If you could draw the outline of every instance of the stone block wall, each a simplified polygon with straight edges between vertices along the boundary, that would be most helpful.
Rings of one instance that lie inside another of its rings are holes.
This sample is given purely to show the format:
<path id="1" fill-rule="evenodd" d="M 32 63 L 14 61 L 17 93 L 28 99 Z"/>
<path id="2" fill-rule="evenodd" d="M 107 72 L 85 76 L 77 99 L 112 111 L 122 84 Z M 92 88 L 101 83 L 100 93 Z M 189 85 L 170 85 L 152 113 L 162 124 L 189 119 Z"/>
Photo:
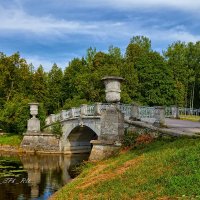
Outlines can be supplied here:
<path id="1" fill-rule="evenodd" d="M 37 133 L 39 134 L 32 133 L 34 134 L 29 133 L 29 134 L 24 135 L 23 140 L 21 144 L 21 147 L 26 151 L 31 151 L 29 152 L 36 151 L 52 152 L 56 153 L 56 152 L 60 153 L 60 138 L 52 134 L 44 133 Z"/>

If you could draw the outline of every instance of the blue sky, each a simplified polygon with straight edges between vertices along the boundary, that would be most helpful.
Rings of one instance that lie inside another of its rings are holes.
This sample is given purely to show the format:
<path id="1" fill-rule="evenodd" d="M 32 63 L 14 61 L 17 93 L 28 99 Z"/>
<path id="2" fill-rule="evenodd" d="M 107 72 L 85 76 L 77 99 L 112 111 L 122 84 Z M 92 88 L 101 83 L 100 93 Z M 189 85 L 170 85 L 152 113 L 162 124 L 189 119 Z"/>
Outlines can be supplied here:
<path id="1" fill-rule="evenodd" d="M 179 40 L 187 42 L 191 41 L 194 42 L 200 40 L 200 1 L 194 0 L 169 0 L 167 1 L 159 0 L 68 0 L 0 0 L 0 51 L 8 55 L 18 51 L 28 62 L 33 64 L 36 68 L 41 64 L 47 72 L 54 62 L 64 69 L 72 58 L 85 56 L 87 48 L 92 47 L 96 47 L 98 51 L 106 51 L 110 45 L 118 47 L 124 52 L 131 38 L 136 35 L 145 35 L 151 39 L 153 49 L 160 52 L 173 42 Z"/>

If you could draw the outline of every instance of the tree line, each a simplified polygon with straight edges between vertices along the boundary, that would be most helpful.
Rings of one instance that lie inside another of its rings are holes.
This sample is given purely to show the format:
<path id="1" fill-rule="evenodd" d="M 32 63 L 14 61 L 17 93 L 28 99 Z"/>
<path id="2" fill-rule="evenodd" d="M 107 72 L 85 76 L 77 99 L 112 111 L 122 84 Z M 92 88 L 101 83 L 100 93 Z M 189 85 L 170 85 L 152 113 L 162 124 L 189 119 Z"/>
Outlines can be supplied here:
<path id="1" fill-rule="evenodd" d="M 0 128 L 7 132 L 23 133 L 26 128 L 26 121 L 29 117 L 28 102 L 40 102 L 40 111 L 39 116 L 43 124 L 46 116 L 64 109 L 78 106 L 84 103 L 105 102 L 104 84 L 101 82 L 101 78 L 108 75 L 124 77 L 125 81 L 122 86 L 122 94 L 121 102 L 126 103 L 136 102 L 142 105 L 147 105 L 151 106 L 158 105 L 174 105 L 195 108 L 200 108 L 200 41 L 195 43 L 191 42 L 187 43 L 179 41 L 170 44 L 167 49 L 160 53 L 153 50 L 150 39 L 144 36 L 134 36 L 130 41 L 123 56 L 119 47 L 110 46 L 107 52 L 98 51 L 94 48 L 89 48 L 86 53 L 85 57 L 72 59 L 68 66 L 63 71 L 58 65 L 54 64 L 49 72 L 45 72 L 41 65 L 36 69 L 17 53 L 7 57 L 4 53 L 0 53 Z"/>

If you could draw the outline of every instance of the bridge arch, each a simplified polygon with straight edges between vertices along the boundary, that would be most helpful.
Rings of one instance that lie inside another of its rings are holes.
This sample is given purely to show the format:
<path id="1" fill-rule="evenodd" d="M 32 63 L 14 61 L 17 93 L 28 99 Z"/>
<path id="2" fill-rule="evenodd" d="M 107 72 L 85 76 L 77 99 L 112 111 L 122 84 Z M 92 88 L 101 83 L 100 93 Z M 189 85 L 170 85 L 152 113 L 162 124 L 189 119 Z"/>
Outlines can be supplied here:
<path id="1" fill-rule="evenodd" d="M 67 140 L 67 139 L 69 135 L 72 131 L 75 128 L 80 126 L 87 127 L 96 133 L 97 136 L 101 135 L 100 134 L 101 129 L 101 125 L 100 118 L 92 118 L 94 119 L 89 118 L 85 118 L 81 120 L 79 119 L 75 119 L 67 120 L 62 122 L 63 128 L 62 127 L 63 133 L 63 139 L 66 140 Z"/>
<path id="2" fill-rule="evenodd" d="M 80 119 L 69 120 L 64 122 L 63 125 L 63 135 L 61 139 L 61 150 L 65 153 L 83 153 L 90 152 L 92 147 L 91 143 L 89 142 L 92 140 L 98 139 L 98 137 L 100 134 L 100 119 L 85 119 L 80 121 Z"/>
<path id="3" fill-rule="evenodd" d="M 68 136 L 68 140 L 71 144 L 72 145 L 78 146 L 83 145 L 85 145 L 85 143 L 90 144 L 90 141 L 93 140 L 98 139 L 98 135 L 90 128 L 87 126 L 78 126 L 76 127 L 72 130 Z M 74 143 L 76 144 L 73 144 Z"/>

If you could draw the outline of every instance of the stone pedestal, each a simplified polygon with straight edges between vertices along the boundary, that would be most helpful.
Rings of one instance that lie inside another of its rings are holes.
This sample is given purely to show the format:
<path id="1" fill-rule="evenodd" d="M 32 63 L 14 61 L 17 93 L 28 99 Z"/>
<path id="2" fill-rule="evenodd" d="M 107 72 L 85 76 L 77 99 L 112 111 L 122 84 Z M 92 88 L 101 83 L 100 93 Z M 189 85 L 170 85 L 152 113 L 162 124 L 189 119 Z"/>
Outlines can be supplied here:
<path id="1" fill-rule="evenodd" d="M 89 159 L 89 160 L 94 161 L 102 160 L 115 155 L 118 154 L 121 146 L 121 143 L 115 142 L 114 143 L 112 142 L 107 141 L 103 140 L 102 141 L 100 140 L 92 140 L 91 143 L 93 146 Z"/>
<path id="2" fill-rule="evenodd" d="M 89 159 L 93 161 L 101 160 L 109 157 L 116 154 L 119 150 L 121 146 L 121 143 L 122 137 L 124 133 L 124 115 L 117 107 L 117 105 L 111 105 L 110 107 L 103 111 L 102 110 L 101 121 L 101 133 L 98 139 L 99 140 L 92 140 L 91 143 L 93 146 Z"/>
<path id="3" fill-rule="evenodd" d="M 26 151 L 29 152 L 41 151 L 42 152 L 60 152 L 59 141 L 59 137 L 55 135 L 47 133 L 41 133 L 40 128 L 40 120 L 36 118 L 36 116 L 38 113 L 38 107 L 39 103 L 29 103 L 30 107 L 30 113 L 32 116 L 32 118 L 28 120 L 27 127 L 27 131 L 24 135 L 23 139 L 20 146 Z M 50 120 L 53 121 L 52 117 Z"/>
<path id="4" fill-rule="evenodd" d="M 171 107 L 172 113 L 173 118 L 178 119 L 180 119 L 179 114 L 179 110 L 178 106 L 173 106 Z"/>
<path id="5" fill-rule="evenodd" d="M 134 121 L 139 121 L 140 120 L 139 117 L 139 108 L 138 104 L 134 103 L 133 102 L 131 109 L 131 115 L 130 119 Z"/>
<path id="6" fill-rule="evenodd" d="M 24 135 L 24 136 L 20 146 L 27 152 L 47 152 L 51 153 L 51 152 L 55 153 L 59 153 L 60 151 L 60 146 L 59 144 L 60 140 L 59 136 L 53 135 L 54 134 L 44 133 L 36 133 L 30 132 L 25 134 Z"/>
<path id="7" fill-rule="evenodd" d="M 99 140 L 106 141 L 113 141 L 111 142 L 119 141 L 121 140 L 124 133 L 124 115 L 117 107 L 117 105 L 111 105 L 110 107 L 103 111 L 102 110 L 101 119 L 101 135 L 99 136 Z"/>
<path id="8" fill-rule="evenodd" d="M 95 115 L 100 116 L 101 114 L 101 103 L 95 103 Z"/>
<path id="9" fill-rule="evenodd" d="M 36 118 L 32 118 L 28 120 L 27 129 L 27 133 L 30 132 L 40 132 L 40 120 Z"/>
<path id="10" fill-rule="evenodd" d="M 155 107 L 155 114 L 154 115 L 155 119 L 154 126 L 159 127 L 164 127 L 165 125 L 165 111 L 164 107 L 160 106 L 156 106 L 158 107 Z"/>

